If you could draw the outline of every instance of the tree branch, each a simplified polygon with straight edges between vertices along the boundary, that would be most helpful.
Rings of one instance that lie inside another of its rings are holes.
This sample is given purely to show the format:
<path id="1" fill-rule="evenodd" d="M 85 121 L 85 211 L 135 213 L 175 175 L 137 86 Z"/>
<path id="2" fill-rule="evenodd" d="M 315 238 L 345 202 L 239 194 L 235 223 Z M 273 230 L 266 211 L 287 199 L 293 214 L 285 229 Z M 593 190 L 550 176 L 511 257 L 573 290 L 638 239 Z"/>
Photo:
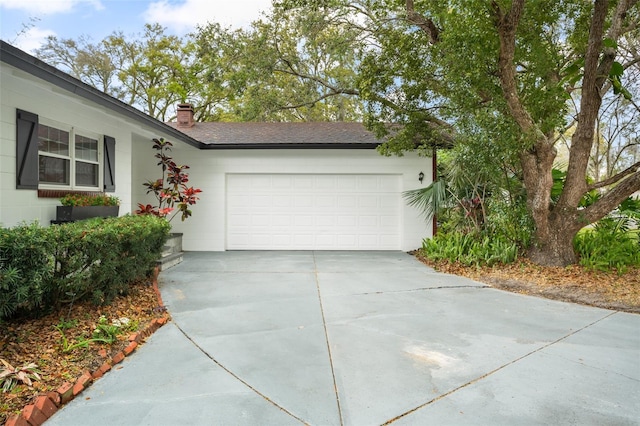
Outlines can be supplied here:
<path id="1" fill-rule="evenodd" d="M 623 171 L 609 178 L 599 182 L 592 184 L 587 187 L 587 192 L 596 189 L 604 187 L 609 186 L 619 181 L 629 175 L 640 170 L 640 162 L 637 162 Z"/>
<path id="2" fill-rule="evenodd" d="M 609 4 L 608 0 L 595 0 L 593 13 L 589 31 L 588 42 L 585 55 L 584 73 L 581 98 L 576 130 L 572 137 L 570 153 L 565 186 L 557 205 L 572 207 L 577 206 L 587 186 L 584 178 L 588 164 L 589 156 L 594 140 L 595 122 L 602 103 L 601 90 L 608 77 L 616 52 L 614 48 L 605 48 L 601 56 L 604 32 Z M 636 0 L 620 0 L 614 12 L 607 37 L 617 41 L 622 30 L 622 25 L 628 9 Z"/>
<path id="3" fill-rule="evenodd" d="M 621 0 L 617 6 L 612 19 L 611 25 L 606 37 L 617 41 L 624 32 L 625 29 L 623 25 L 627 12 L 638 0 Z M 616 49 L 611 47 L 604 49 L 604 53 L 597 68 L 596 87 L 600 90 L 607 79 L 608 74 L 615 59 L 616 53 Z M 586 72 L 588 56 L 585 57 L 585 74 Z M 590 55 L 588 51 L 586 55 Z M 594 53 L 599 54 L 599 52 Z"/>
<path id="4" fill-rule="evenodd" d="M 498 71 L 502 91 L 511 115 L 524 133 L 529 133 L 535 129 L 535 124 L 529 113 L 524 107 L 518 95 L 516 81 L 516 69 L 514 64 L 515 50 L 515 37 L 518 24 L 524 8 L 525 0 L 514 0 L 511 9 L 505 14 L 501 9 L 497 2 L 493 0 L 491 6 L 495 14 L 495 25 L 498 32 L 500 44 Z"/>
<path id="5" fill-rule="evenodd" d="M 307 79 L 317 83 L 322 86 L 337 94 L 359 95 L 359 91 L 355 89 L 342 89 L 332 85 L 326 81 L 316 76 L 311 75 L 299 72 L 300 71 L 295 70 L 287 60 L 281 58 L 281 60 L 287 64 L 289 70 L 281 68 L 274 68 L 273 72 L 280 72 L 286 74 L 292 75 L 303 79 Z"/>
<path id="6" fill-rule="evenodd" d="M 406 4 L 407 20 L 411 23 L 417 26 L 424 32 L 428 35 L 431 43 L 435 44 L 439 42 L 439 37 L 440 31 L 432 20 L 415 11 L 414 4 L 414 0 L 406 0 Z"/>
<path id="7" fill-rule="evenodd" d="M 316 103 L 328 98 L 342 94 L 352 94 L 354 93 L 349 93 L 345 91 L 339 91 L 335 92 L 331 92 L 320 96 L 312 100 L 306 101 L 295 105 L 291 105 L 281 106 L 280 109 L 287 110 L 291 109 L 295 109 L 307 106 L 312 106 Z"/>
<path id="8" fill-rule="evenodd" d="M 594 203 L 580 212 L 587 224 L 588 223 L 592 223 L 602 218 L 632 194 L 640 189 L 640 171 L 637 171 L 630 176 L 623 180 L 615 187 Z"/>

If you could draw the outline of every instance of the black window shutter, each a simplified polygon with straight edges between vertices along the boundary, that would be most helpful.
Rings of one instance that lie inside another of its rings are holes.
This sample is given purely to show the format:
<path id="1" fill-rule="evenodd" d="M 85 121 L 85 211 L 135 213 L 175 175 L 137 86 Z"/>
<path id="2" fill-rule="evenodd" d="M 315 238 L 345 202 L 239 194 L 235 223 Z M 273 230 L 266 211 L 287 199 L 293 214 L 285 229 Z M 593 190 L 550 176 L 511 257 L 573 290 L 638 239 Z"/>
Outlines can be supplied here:
<path id="1" fill-rule="evenodd" d="M 38 168 L 38 115 L 17 109 L 16 112 L 16 166 L 16 189 L 37 189 L 39 177 Z"/>
<path id="2" fill-rule="evenodd" d="M 105 135 L 104 138 L 104 192 L 115 192 L 115 138 Z"/>

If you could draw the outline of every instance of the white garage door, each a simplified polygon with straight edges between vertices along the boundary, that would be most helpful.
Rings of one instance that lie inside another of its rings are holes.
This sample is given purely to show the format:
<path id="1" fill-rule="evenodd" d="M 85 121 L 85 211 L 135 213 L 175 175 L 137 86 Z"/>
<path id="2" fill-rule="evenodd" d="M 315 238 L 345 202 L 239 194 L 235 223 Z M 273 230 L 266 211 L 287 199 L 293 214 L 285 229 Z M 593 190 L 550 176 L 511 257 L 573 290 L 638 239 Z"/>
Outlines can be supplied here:
<path id="1" fill-rule="evenodd" d="M 228 174 L 227 179 L 227 249 L 305 250 L 400 250 L 401 175 L 313 175 L 291 174 Z"/>

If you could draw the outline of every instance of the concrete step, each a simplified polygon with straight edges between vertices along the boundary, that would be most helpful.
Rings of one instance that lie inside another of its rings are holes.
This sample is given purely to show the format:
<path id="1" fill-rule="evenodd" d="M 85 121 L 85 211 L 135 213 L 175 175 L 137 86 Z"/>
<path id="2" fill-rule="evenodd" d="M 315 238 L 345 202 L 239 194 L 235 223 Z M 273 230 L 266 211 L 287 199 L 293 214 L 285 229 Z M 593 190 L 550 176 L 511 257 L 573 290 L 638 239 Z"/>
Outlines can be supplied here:
<path id="1" fill-rule="evenodd" d="M 176 253 L 171 253 L 167 255 L 163 255 L 160 260 L 156 261 L 160 271 L 165 270 L 182 262 L 184 253 L 181 251 Z"/>

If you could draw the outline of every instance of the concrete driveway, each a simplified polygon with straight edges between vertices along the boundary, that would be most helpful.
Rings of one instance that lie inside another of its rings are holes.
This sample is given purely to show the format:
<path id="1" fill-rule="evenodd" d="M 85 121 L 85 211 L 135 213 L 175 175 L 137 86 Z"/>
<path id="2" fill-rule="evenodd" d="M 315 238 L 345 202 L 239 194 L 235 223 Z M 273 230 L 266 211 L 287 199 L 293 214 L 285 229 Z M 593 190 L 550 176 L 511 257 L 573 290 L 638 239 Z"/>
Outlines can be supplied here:
<path id="1" fill-rule="evenodd" d="M 174 320 L 159 330 L 138 351 L 51 418 L 46 425 L 378 425 L 388 423 L 400 425 L 528 425 L 533 424 L 638 425 L 640 416 L 640 316 L 499 291 L 467 279 L 435 272 L 403 252 L 188 252 L 183 263 L 160 274 L 160 288 Z"/>

